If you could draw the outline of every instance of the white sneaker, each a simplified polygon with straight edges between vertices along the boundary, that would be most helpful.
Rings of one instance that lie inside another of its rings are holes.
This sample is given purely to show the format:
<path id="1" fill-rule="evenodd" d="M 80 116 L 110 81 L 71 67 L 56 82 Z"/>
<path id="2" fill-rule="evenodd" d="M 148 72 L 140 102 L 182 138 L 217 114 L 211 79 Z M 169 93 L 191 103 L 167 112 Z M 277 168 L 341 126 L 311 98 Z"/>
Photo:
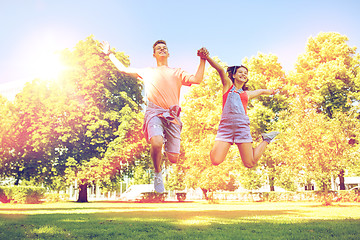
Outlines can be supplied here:
<path id="1" fill-rule="evenodd" d="M 262 136 L 263 140 L 269 143 L 272 142 L 276 141 L 273 139 L 279 134 L 281 133 L 277 131 L 272 131 L 274 132 L 267 133 L 263 133 Z"/>
<path id="2" fill-rule="evenodd" d="M 155 191 L 159 193 L 163 193 L 165 189 L 164 190 L 164 185 L 162 175 L 162 174 L 160 171 L 159 173 L 155 172 L 154 183 L 154 187 Z"/>

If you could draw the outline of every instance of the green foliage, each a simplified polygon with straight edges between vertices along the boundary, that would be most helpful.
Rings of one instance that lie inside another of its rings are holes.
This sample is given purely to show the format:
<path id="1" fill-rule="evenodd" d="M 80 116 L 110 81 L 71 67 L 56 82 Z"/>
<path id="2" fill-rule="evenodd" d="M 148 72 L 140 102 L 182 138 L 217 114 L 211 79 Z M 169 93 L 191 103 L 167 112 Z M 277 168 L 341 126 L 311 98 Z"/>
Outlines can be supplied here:
<path id="1" fill-rule="evenodd" d="M 148 168 L 144 168 L 143 166 L 139 165 L 134 167 L 134 174 L 133 178 L 131 182 L 131 184 L 150 184 L 152 179 L 151 176 L 150 172 L 149 172 Z"/>
<path id="2" fill-rule="evenodd" d="M 249 190 L 258 190 L 265 182 L 264 175 L 260 169 L 258 168 L 254 168 L 250 169 L 245 167 L 241 167 L 240 174 L 239 178 L 238 178 L 242 187 Z"/>
<path id="3" fill-rule="evenodd" d="M 298 57 L 298 62 L 296 65 L 296 72 L 288 75 L 288 79 L 292 88 L 291 92 L 295 94 L 305 94 L 314 108 L 332 118 L 335 111 L 349 111 L 348 98 L 353 102 L 359 101 L 358 94 L 359 86 L 357 81 L 358 77 L 359 57 L 356 53 L 356 47 L 351 47 L 347 45 L 348 37 L 335 33 L 329 33 L 320 33 L 315 37 L 310 37 L 306 47 L 306 52 Z"/>
<path id="4" fill-rule="evenodd" d="M 27 186 L 7 186 L 5 187 L 0 187 L 0 198 L 2 195 L 2 200 L 3 198 L 4 202 L 23 203 L 32 204 L 36 203 L 40 203 L 42 198 L 44 197 L 45 189 L 41 187 Z"/>
<path id="5" fill-rule="evenodd" d="M 62 60 L 68 67 L 58 79 L 51 81 L 37 79 L 25 86 L 21 93 L 17 95 L 14 103 L 9 103 L 0 97 L 2 105 L 0 112 L 2 116 L 6 116 L 7 120 L 0 120 L 1 134 L 0 138 L 2 149 L 0 159 L 0 168 L 3 176 L 15 178 L 17 184 L 25 180 L 34 180 L 56 190 L 64 188 L 66 184 L 71 184 L 76 180 L 81 184 L 93 183 L 99 180 L 111 182 L 121 173 L 120 169 L 123 165 L 119 162 L 132 161 L 137 158 L 143 159 L 144 143 L 141 132 L 141 123 L 143 115 L 140 106 L 143 102 L 142 97 L 142 87 L 137 80 L 120 73 L 106 56 L 100 51 L 99 43 L 90 36 L 76 45 L 72 51 L 68 49 L 61 52 Z M 128 57 L 122 53 L 114 52 L 125 65 L 129 64 Z"/>
<path id="6" fill-rule="evenodd" d="M 185 181 L 185 170 L 181 164 L 178 164 L 173 166 L 170 169 L 169 174 L 166 183 L 166 189 L 178 191 L 179 190 L 183 190 L 186 188 Z"/>

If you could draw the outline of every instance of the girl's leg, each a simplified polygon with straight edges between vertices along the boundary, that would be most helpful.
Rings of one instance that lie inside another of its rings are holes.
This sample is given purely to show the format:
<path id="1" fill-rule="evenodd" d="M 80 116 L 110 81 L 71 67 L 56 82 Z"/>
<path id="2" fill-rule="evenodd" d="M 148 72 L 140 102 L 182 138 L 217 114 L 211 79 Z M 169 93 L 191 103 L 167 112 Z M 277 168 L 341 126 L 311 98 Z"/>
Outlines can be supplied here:
<path id="1" fill-rule="evenodd" d="M 226 142 L 219 141 L 215 141 L 215 143 L 210 153 L 210 158 L 212 162 L 213 165 L 218 165 L 224 161 L 229 149 L 231 145 L 230 143 Z"/>
<path id="2" fill-rule="evenodd" d="M 259 159 L 264 152 L 268 143 L 265 141 L 263 141 L 255 148 L 252 147 L 252 143 L 243 143 L 237 144 L 240 154 L 242 160 L 244 164 L 247 168 L 251 168 L 255 166 L 257 163 Z"/>

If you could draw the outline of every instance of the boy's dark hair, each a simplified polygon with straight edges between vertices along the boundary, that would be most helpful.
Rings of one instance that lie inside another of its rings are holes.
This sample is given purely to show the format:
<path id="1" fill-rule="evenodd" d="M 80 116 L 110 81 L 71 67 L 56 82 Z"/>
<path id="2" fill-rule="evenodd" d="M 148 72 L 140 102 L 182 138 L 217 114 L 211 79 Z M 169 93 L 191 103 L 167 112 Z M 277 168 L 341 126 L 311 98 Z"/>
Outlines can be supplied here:
<path id="1" fill-rule="evenodd" d="M 155 49 L 156 45 L 160 44 L 164 44 L 167 45 L 165 40 L 157 40 L 153 45 L 153 50 L 155 53 Z"/>
<path id="2" fill-rule="evenodd" d="M 246 69 L 247 73 L 248 72 L 248 68 L 243 65 L 239 65 L 241 66 L 231 66 L 227 68 L 227 72 L 228 76 L 234 84 L 234 80 L 233 76 L 235 72 L 236 74 L 237 69 L 242 68 Z M 248 86 L 247 88 L 246 83 L 248 82 L 248 78 L 247 80 L 244 84 L 242 88 L 243 92 L 244 91 L 248 90 Z"/>

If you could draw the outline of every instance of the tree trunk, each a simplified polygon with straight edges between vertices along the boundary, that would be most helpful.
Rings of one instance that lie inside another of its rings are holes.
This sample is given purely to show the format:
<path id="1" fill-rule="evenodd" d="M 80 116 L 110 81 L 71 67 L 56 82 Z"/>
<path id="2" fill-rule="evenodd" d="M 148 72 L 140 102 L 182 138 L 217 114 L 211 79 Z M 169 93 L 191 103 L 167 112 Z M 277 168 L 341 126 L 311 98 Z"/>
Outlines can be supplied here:
<path id="1" fill-rule="evenodd" d="M 338 176 L 339 178 L 339 182 L 340 182 L 339 184 L 340 190 L 345 190 L 344 174 L 344 171 L 345 170 L 341 169 Z"/>
<path id="2" fill-rule="evenodd" d="M 208 190 L 207 189 L 203 189 L 201 188 L 202 191 L 204 195 L 206 200 L 208 200 L 208 195 L 207 194 Z"/>
<path id="3" fill-rule="evenodd" d="M 87 189 L 88 185 L 87 183 L 85 184 L 80 184 L 79 187 L 79 196 L 77 202 L 88 202 L 87 193 Z"/>
<path id="4" fill-rule="evenodd" d="M 19 185 L 19 184 L 21 177 L 21 170 L 20 172 L 19 167 L 17 167 L 16 170 L 17 170 L 17 174 L 16 179 L 14 185 L 17 185 L 15 186 Z"/>
<path id="5" fill-rule="evenodd" d="M 270 191 L 275 191 L 274 182 L 274 177 L 269 177 L 269 179 Z"/>

